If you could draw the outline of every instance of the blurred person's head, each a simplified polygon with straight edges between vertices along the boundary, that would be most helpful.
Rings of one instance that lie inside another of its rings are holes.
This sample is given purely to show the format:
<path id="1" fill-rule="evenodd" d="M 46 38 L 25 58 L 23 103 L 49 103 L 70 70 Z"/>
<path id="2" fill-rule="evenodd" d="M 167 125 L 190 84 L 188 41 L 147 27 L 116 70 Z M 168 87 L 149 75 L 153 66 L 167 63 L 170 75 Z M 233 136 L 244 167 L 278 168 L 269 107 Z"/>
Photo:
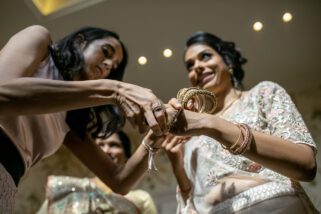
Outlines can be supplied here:
<path id="1" fill-rule="evenodd" d="M 106 154 L 117 164 L 121 165 L 125 164 L 128 159 L 130 158 L 131 154 L 131 144 L 129 139 L 127 135 L 122 131 L 119 131 L 106 138 L 98 136 L 95 140 L 95 142 L 104 152 Z"/>

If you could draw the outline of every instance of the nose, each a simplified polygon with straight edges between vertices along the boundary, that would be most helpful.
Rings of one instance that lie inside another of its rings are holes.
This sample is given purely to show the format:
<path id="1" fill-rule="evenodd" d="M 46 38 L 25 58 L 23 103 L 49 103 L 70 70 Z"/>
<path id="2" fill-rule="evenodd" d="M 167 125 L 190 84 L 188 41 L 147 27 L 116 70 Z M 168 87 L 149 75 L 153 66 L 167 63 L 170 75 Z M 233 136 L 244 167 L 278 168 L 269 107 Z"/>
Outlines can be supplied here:
<path id="1" fill-rule="evenodd" d="M 108 145 L 105 144 L 102 148 L 102 149 L 105 154 L 109 154 L 110 153 L 110 149 Z"/>
<path id="2" fill-rule="evenodd" d="M 204 69 L 203 63 L 201 61 L 197 60 L 194 62 L 194 69 L 196 72 L 197 73 L 201 73 Z"/>
<path id="3" fill-rule="evenodd" d="M 113 67 L 113 63 L 114 64 L 112 60 L 110 59 L 106 59 L 103 61 L 104 69 L 105 67 L 106 71 L 110 71 Z"/>

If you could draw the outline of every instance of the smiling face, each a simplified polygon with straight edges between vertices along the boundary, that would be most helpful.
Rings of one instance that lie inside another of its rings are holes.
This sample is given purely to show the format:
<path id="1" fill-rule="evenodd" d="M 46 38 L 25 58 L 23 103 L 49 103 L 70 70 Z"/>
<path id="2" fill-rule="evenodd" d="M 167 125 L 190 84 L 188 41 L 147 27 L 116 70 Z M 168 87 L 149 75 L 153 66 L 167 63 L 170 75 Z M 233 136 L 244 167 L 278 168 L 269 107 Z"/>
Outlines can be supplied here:
<path id="1" fill-rule="evenodd" d="M 83 80 L 89 80 L 102 79 L 108 77 L 111 71 L 115 70 L 123 59 L 123 51 L 120 42 L 116 39 L 112 37 L 106 37 L 106 38 L 95 40 L 87 45 L 83 45 L 82 50 L 83 48 L 83 54 L 85 63 L 84 68 L 84 72 L 81 78 Z"/>
<path id="2" fill-rule="evenodd" d="M 110 136 L 111 137 L 105 138 L 97 138 L 95 141 L 96 144 L 102 149 L 104 153 L 110 157 L 117 165 L 122 165 L 126 163 L 127 159 L 125 152 L 125 150 L 121 141 L 116 133 L 115 133 Z"/>
<path id="3" fill-rule="evenodd" d="M 191 82 L 194 87 L 199 87 L 213 92 L 217 94 L 228 89 L 232 87 L 230 75 L 228 71 L 229 68 L 226 64 L 223 59 L 214 49 L 207 45 L 198 43 L 190 46 L 187 50 L 185 54 L 185 63 L 188 70 L 188 76 Z"/>

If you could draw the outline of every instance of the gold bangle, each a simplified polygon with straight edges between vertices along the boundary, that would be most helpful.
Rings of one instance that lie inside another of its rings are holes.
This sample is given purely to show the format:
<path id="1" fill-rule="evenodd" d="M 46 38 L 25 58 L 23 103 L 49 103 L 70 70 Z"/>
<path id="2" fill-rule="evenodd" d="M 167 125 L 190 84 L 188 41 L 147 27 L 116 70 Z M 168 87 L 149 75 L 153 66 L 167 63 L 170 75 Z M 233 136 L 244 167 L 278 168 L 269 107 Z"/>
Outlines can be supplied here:
<path id="1" fill-rule="evenodd" d="M 223 144 L 220 145 L 225 149 L 230 151 L 234 149 L 239 143 L 240 140 L 242 136 L 242 130 L 240 124 L 236 124 L 236 125 L 238 128 L 240 132 L 239 133 L 237 140 L 229 147 L 228 147 Z"/>
<path id="2" fill-rule="evenodd" d="M 177 98 L 181 103 L 182 105 L 186 110 L 188 102 L 193 98 L 195 98 L 198 102 L 198 112 L 205 113 L 213 113 L 215 110 L 217 106 L 217 99 L 214 93 L 211 92 L 203 89 L 201 89 L 195 87 L 191 87 L 187 88 L 184 88 L 178 91 Z"/>

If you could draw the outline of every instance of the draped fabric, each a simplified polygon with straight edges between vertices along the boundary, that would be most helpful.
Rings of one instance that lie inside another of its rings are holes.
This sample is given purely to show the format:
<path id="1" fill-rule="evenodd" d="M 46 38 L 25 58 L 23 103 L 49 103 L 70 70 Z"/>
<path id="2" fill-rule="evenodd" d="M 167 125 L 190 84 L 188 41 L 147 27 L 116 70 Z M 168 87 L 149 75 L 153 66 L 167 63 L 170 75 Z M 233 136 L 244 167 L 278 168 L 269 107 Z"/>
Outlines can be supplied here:
<path id="1" fill-rule="evenodd" d="M 268 200 L 279 197 L 281 201 L 284 196 L 291 196 L 293 200 L 299 199 L 307 213 L 312 213 L 315 211 L 310 201 L 298 182 L 294 181 L 251 160 L 241 155 L 234 155 L 223 149 L 219 142 L 212 138 L 203 135 L 193 137 L 190 141 L 185 144 L 184 165 L 185 170 L 192 184 L 192 193 L 185 204 L 179 193 L 177 193 L 178 205 L 177 213 L 233 213 L 241 210 L 245 210 L 250 207 Z M 229 121 L 237 123 L 245 123 L 253 130 L 279 137 L 298 144 L 305 144 L 311 147 L 316 155 L 317 150 L 314 142 L 300 114 L 293 103 L 290 97 L 282 87 L 275 83 L 266 81 L 260 83 L 249 91 L 243 94 L 240 99 L 231 106 L 221 117 Z M 249 176 L 265 181 L 261 185 L 250 188 L 224 201 L 217 204 L 212 203 L 206 200 L 209 196 L 212 189 L 221 182 L 219 181 L 229 175 L 242 176 Z M 288 205 L 292 203 L 287 197 Z M 286 208 L 287 203 L 283 202 Z"/>
<path id="2" fill-rule="evenodd" d="M 137 214 L 141 213 L 133 203 L 121 195 L 116 194 L 110 191 L 104 191 L 88 178 L 79 178 L 64 176 L 49 176 L 48 181 L 46 195 L 47 200 L 37 214 L 51 213 L 58 214 L 67 214 L 90 213 L 107 213 Z"/>

